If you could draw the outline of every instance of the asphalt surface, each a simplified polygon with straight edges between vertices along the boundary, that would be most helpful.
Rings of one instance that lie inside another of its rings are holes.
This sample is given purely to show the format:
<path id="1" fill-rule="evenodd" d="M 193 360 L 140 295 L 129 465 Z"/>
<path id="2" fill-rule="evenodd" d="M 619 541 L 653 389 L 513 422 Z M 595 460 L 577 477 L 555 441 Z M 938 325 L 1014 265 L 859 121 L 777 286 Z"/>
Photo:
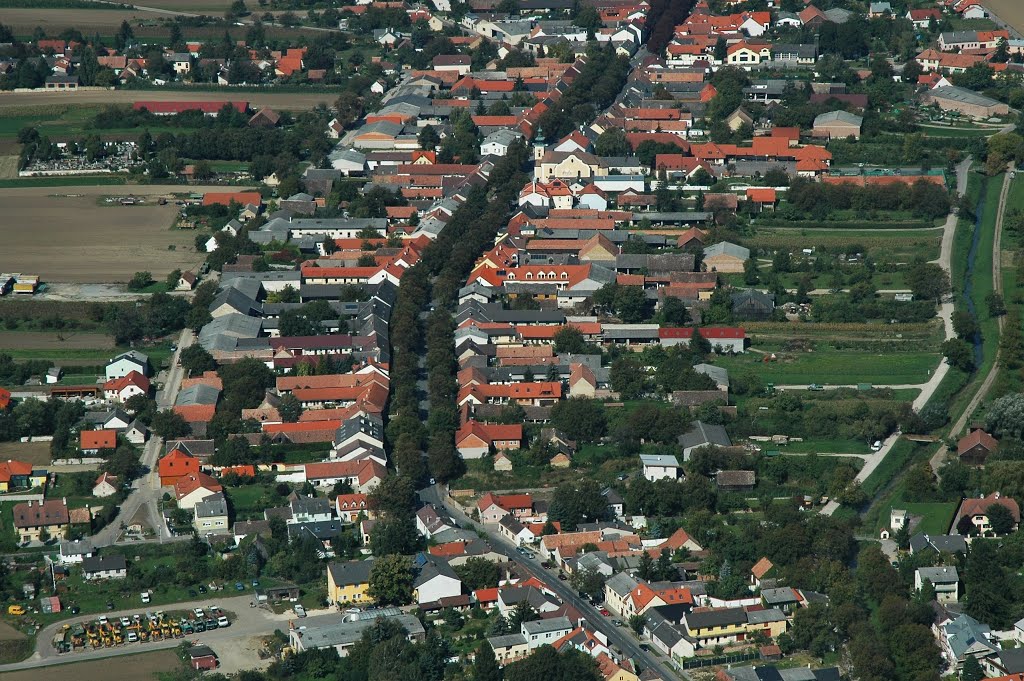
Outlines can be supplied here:
<path id="1" fill-rule="evenodd" d="M 580 598 L 578 594 L 569 584 L 558 579 L 558 569 L 543 569 L 539 559 L 526 558 L 517 552 L 513 544 L 499 534 L 493 526 L 484 525 L 474 521 L 462 512 L 456 505 L 449 503 L 446 491 L 440 484 L 420 490 L 420 497 L 425 501 L 445 508 L 452 517 L 464 526 L 483 531 L 487 534 L 495 551 L 504 555 L 542 582 L 564 603 L 571 605 L 584 615 L 589 625 L 606 635 L 610 643 L 621 651 L 624 657 L 631 658 L 642 669 L 653 668 L 667 679 L 677 678 L 684 675 L 663 658 L 642 649 L 639 643 L 628 629 L 614 626 L 610 617 L 603 616 L 588 600 Z"/>
<path id="2" fill-rule="evenodd" d="M 158 503 L 162 495 L 157 468 L 157 463 L 163 450 L 163 439 L 151 434 L 140 460 L 143 467 L 149 472 L 134 482 L 131 492 L 121 506 L 118 516 L 92 538 L 93 544 L 98 548 L 119 542 L 125 525 L 129 523 L 142 508 L 146 509 L 149 524 L 157 533 L 156 541 L 175 541 L 188 538 L 172 537 L 169 533 L 159 511 Z M 178 363 L 181 351 L 193 343 L 195 339 L 193 332 L 189 329 L 184 329 L 178 339 L 178 347 L 171 359 L 170 367 L 166 372 L 162 390 L 156 394 L 157 409 L 164 410 L 173 406 L 179 391 L 184 375 L 184 370 Z"/>
<path id="3" fill-rule="evenodd" d="M 253 637 L 268 635 L 278 628 L 286 629 L 289 615 L 277 615 L 263 608 L 249 607 L 254 595 L 250 594 L 221 598 L 219 594 L 208 594 L 205 600 L 153 607 L 140 604 L 135 608 L 105 613 L 108 618 L 112 618 L 162 610 L 166 611 L 191 610 L 197 607 L 208 609 L 210 605 L 216 605 L 230 615 L 231 626 L 210 631 L 194 634 L 178 639 L 172 638 L 156 642 L 125 644 L 116 647 L 84 650 L 59 654 L 52 644 L 53 637 L 64 625 L 95 621 L 100 614 L 74 618 L 50 625 L 41 630 L 37 637 L 35 653 L 28 659 L 22 662 L 0 666 L 0 679 L 3 672 L 31 669 L 72 662 L 88 661 L 177 647 L 184 639 L 196 644 L 210 645 L 216 653 L 218 648 L 235 647 Z"/>

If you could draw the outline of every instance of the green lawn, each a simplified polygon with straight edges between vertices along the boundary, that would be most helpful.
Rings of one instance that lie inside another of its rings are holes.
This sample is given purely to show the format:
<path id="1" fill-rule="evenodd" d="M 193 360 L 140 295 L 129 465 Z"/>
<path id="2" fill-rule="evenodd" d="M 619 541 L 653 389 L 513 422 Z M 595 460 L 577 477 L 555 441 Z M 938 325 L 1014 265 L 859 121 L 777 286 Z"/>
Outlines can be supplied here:
<path id="1" fill-rule="evenodd" d="M 998 132 L 999 128 L 981 128 L 977 127 L 971 128 L 921 125 L 920 130 L 926 137 L 961 138 L 988 137 Z"/>
<path id="2" fill-rule="evenodd" d="M 948 531 L 954 515 L 958 507 L 957 503 L 948 502 L 924 503 L 901 503 L 901 507 L 906 509 L 913 516 L 922 516 L 921 522 L 915 531 L 931 535 L 944 534 Z"/>
<path id="3" fill-rule="evenodd" d="M 743 245 L 753 248 L 772 250 L 783 248 L 796 252 L 809 247 L 837 252 L 851 245 L 860 245 L 875 262 L 907 262 L 913 257 L 918 255 L 928 260 L 938 259 L 941 243 L 941 231 L 928 229 L 914 230 L 880 230 L 809 228 L 781 230 L 758 224 L 755 235 L 743 240 Z"/>
<path id="4" fill-rule="evenodd" d="M 791 442 L 787 445 L 779 446 L 779 450 L 784 453 L 821 453 L 866 454 L 870 453 L 870 448 L 867 442 L 854 439 L 820 439 L 806 438 L 801 442 Z"/>
<path id="5" fill-rule="evenodd" d="M 914 462 L 927 458 L 937 445 L 915 443 L 901 438 L 892 448 L 884 459 L 862 484 L 862 488 L 869 498 L 876 496 L 897 475 L 908 468 Z"/>
<path id="6" fill-rule="evenodd" d="M 727 368 L 730 372 L 754 370 L 765 382 L 779 384 L 845 384 L 870 383 L 878 385 L 893 384 L 914 384 L 926 382 L 939 363 L 939 355 L 932 352 L 908 352 L 874 353 L 845 350 L 820 350 L 815 352 L 789 353 L 784 361 L 764 363 L 761 354 L 748 352 L 744 355 L 716 357 L 714 364 Z"/>
<path id="7" fill-rule="evenodd" d="M 115 174 L 106 174 L 104 175 L 82 175 L 55 177 L 30 177 L 19 179 L 6 179 L 0 180 L 0 188 L 45 187 L 82 186 L 89 185 L 101 186 L 114 185 L 123 185 L 127 183 L 127 176 Z"/>

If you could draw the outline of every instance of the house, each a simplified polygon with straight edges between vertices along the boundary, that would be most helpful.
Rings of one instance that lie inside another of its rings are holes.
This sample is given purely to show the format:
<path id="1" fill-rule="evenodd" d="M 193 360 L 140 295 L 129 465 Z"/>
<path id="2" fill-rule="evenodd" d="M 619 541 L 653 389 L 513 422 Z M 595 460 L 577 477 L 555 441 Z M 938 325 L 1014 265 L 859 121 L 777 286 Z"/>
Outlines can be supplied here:
<path id="1" fill-rule="evenodd" d="M 502 425 L 480 423 L 470 418 L 457 432 L 455 441 L 457 450 L 464 459 L 479 459 L 490 451 L 491 447 L 499 451 L 507 451 L 521 448 L 523 443 L 522 424 Z"/>
<path id="2" fill-rule="evenodd" d="M 123 403 L 132 397 L 137 395 L 148 396 L 150 388 L 150 380 L 140 372 L 133 370 L 124 376 L 106 381 L 103 386 L 105 398 L 110 401 Z"/>
<path id="3" fill-rule="evenodd" d="M 984 670 L 987 666 L 991 668 L 991 660 L 999 654 L 999 643 L 993 640 L 991 628 L 966 614 L 962 614 L 944 622 L 938 627 L 940 648 L 946 661 L 953 670 L 959 672 L 968 657 L 974 657 L 981 665 Z"/>
<path id="4" fill-rule="evenodd" d="M 329 602 L 337 605 L 360 604 L 367 603 L 372 601 L 368 593 L 369 587 L 369 576 L 375 561 L 371 559 L 329 563 L 327 569 L 327 598 Z"/>
<path id="5" fill-rule="evenodd" d="M 746 199 L 753 207 L 758 212 L 762 212 L 766 209 L 774 209 L 777 202 L 777 194 L 775 188 L 768 187 L 762 188 L 751 187 L 746 190 Z"/>
<path id="6" fill-rule="evenodd" d="M 497 523 L 501 518 L 510 513 L 515 517 L 520 518 L 530 515 L 533 511 L 533 503 L 531 495 L 527 494 L 503 495 L 495 495 L 489 492 L 483 495 L 477 503 L 477 508 L 480 518 L 480 522 L 487 523 Z"/>
<path id="7" fill-rule="evenodd" d="M 137 371 L 144 376 L 149 376 L 150 370 L 150 363 L 147 355 L 138 351 L 132 350 L 117 356 L 108 362 L 105 369 L 105 376 L 108 381 L 113 379 L 122 378 L 133 371 Z"/>
<path id="8" fill-rule="evenodd" d="M 442 559 L 429 559 L 421 568 L 413 583 L 414 593 L 414 598 L 418 604 L 426 603 L 439 600 L 446 597 L 459 596 L 462 592 L 462 582 L 448 563 Z"/>
<path id="9" fill-rule="evenodd" d="M 751 584 L 756 587 L 760 587 L 761 581 L 767 578 L 772 574 L 774 574 L 775 566 L 767 557 L 762 557 L 751 569 Z"/>
<path id="10" fill-rule="evenodd" d="M 44 501 L 29 501 L 15 505 L 13 509 L 13 522 L 18 541 L 22 543 L 37 541 L 45 541 L 44 537 L 64 539 L 70 522 L 70 514 L 67 506 L 66 499 L 51 499 Z"/>
<path id="11" fill-rule="evenodd" d="M 222 491 L 206 497 L 194 505 L 194 517 L 193 526 L 200 535 L 206 535 L 216 533 L 226 533 L 229 527 L 227 500 Z"/>
<path id="12" fill-rule="evenodd" d="M 632 663 L 628 660 L 621 660 L 617 662 L 605 652 L 600 652 L 595 658 L 598 665 L 598 670 L 604 681 L 640 681 L 640 677 L 634 673 Z"/>
<path id="13" fill-rule="evenodd" d="M 86 558 L 93 556 L 96 550 L 92 543 L 87 539 L 73 541 L 62 541 L 60 544 L 60 562 L 65 564 L 76 563 L 80 563 Z"/>
<path id="14" fill-rule="evenodd" d="M 708 271 L 714 271 L 724 273 L 742 273 L 744 269 L 744 263 L 750 258 L 750 249 L 728 242 L 720 242 L 703 248 L 703 261 Z"/>
<path id="15" fill-rule="evenodd" d="M 736 132 L 740 130 L 744 126 L 752 125 L 753 121 L 753 117 L 742 107 L 738 107 L 725 118 L 725 122 L 731 131 Z"/>
<path id="16" fill-rule="evenodd" d="M 720 491 L 748 491 L 754 489 L 756 482 L 756 475 L 754 471 L 736 470 L 725 470 L 717 472 L 715 477 L 717 486 Z"/>
<path id="17" fill-rule="evenodd" d="M 505 156 L 508 152 L 510 146 L 515 142 L 524 138 L 522 132 L 502 128 L 494 131 L 485 137 L 481 144 L 480 150 L 481 156 Z"/>
<path id="18" fill-rule="evenodd" d="M 375 513 L 367 507 L 367 494 L 339 494 L 335 500 L 335 508 L 337 515 L 340 519 L 352 522 L 356 522 L 362 513 L 369 518 L 375 517 Z"/>
<path id="19" fill-rule="evenodd" d="M 149 428 L 137 420 L 130 423 L 124 432 L 124 437 L 130 444 L 141 445 L 145 443 L 149 434 Z"/>
<path id="20" fill-rule="evenodd" d="M 956 566 L 942 566 L 938 567 L 924 567 L 915 569 L 915 591 L 921 591 L 926 580 L 935 588 L 936 600 L 941 604 L 958 602 L 959 586 L 959 578 Z"/>
<path id="21" fill-rule="evenodd" d="M 955 111 L 976 119 L 983 119 L 998 116 L 1006 116 L 1009 112 L 1009 105 L 970 90 L 956 86 L 946 86 L 929 89 L 921 95 L 922 103 L 927 104 L 935 104 L 942 110 Z"/>
<path id="22" fill-rule="evenodd" d="M 422 641 L 425 637 L 425 631 L 421 623 L 414 615 L 397 612 L 393 609 L 352 614 L 342 613 L 310 617 L 301 621 L 302 625 L 289 629 L 289 644 L 297 653 L 309 650 L 333 648 L 339 657 L 345 657 L 350 649 L 362 639 L 364 633 L 375 627 L 378 618 L 383 617 L 397 624 L 403 630 L 408 641 Z"/>
<path id="23" fill-rule="evenodd" d="M 92 491 L 93 496 L 103 498 L 111 496 L 117 493 L 120 488 L 120 484 L 117 477 L 113 476 L 106 472 L 102 472 L 94 484 Z"/>
<path id="24" fill-rule="evenodd" d="M 959 508 L 954 517 L 951 529 L 963 534 L 960 524 L 963 519 L 968 518 L 975 531 L 982 536 L 994 536 L 987 512 L 988 508 L 993 505 L 1001 505 L 1009 511 L 1013 519 L 1013 526 L 1012 531 L 1016 531 L 1020 522 L 1020 509 L 1018 503 L 1013 498 L 1002 496 L 999 491 L 979 498 L 969 498 L 963 499 Z"/>
<path id="25" fill-rule="evenodd" d="M 677 480 L 681 477 L 682 469 L 674 455 L 655 455 L 641 454 L 639 456 L 642 467 L 644 477 L 648 480 L 652 482 L 663 479 L 668 479 Z"/>
<path id="26" fill-rule="evenodd" d="M 47 471 L 42 469 L 36 470 L 28 463 L 9 459 L 5 462 L 0 462 L 0 492 L 7 492 L 19 489 L 29 489 L 35 487 L 43 487 L 47 479 Z"/>
<path id="27" fill-rule="evenodd" d="M 216 669 L 219 664 L 219 660 L 213 650 L 207 646 L 203 645 L 193 645 L 188 648 L 189 665 L 196 671 L 204 671 Z"/>
<path id="28" fill-rule="evenodd" d="M 450 517 L 443 509 L 439 510 L 431 504 L 427 504 L 418 510 L 415 516 L 416 518 L 415 522 L 417 530 L 422 535 L 428 539 L 434 535 L 446 529 L 451 529 L 457 527 L 456 523 Z"/>
<path id="29" fill-rule="evenodd" d="M 87 580 L 108 579 L 124 579 L 127 575 L 127 563 L 124 555 L 112 554 L 111 555 L 86 557 L 82 562 L 82 568 L 83 578 Z"/>
<path id="30" fill-rule="evenodd" d="M 493 470 L 500 472 L 511 472 L 513 469 L 513 465 L 511 457 L 504 452 L 497 452 L 493 458 Z"/>
<path id="31" fill-rule="evenodd" d="M 158 471 L 161 486 L 173 486 L 182 478 L 189 475 L 193 475 L 199 472 L 199 460 L 181 449 L 176 447 L 158 461 Z"/>
<path id="32" fill-rule="evenodd" d="M 83 430 L 80 434 L 80 449 L 84 455 L 96 455 L 102 450 L 112 450 L 117 448 L 117 433 L 113 430 Z"/>
<path id="33" fill-rule="evenodd" d="M 974 429 L 957 442 L 957 453 L 962 463 L 969 465 L 983 465 L 990 454 L 996 451 L 999 443 L 993 436 L 981 429 Z"/>
<path id="34" fill-rule="evenodd" d="M 727 447 L 732 445 L 724 426 L 715 424 L 708 424 L 698 420 L 694 422 L 690 430 L 678 437 L 678 443 L 682 448 L 684 461 L 688 461 L 693 450 L 706 446 L 716 446 Z"/>
<path id="35" fill-rule="evenodd" d="M 510 514 L 507 514 L 498 521 L 498 530 L 500 534 L 518 546 L 534 542 L 537 537 L 530 529 Z"/>
<path id="36" fill-rule="evenodd" d="M 964 537 L 956 534 L 940 535 L 926 535 L 922 533 L 918 533 L 910 537 L 910 555 L 926 551 L 933 551 L 937 553 L 946 553 L 953 554 L 960 553 L 966 555 L 967 551 L 967 543 Z"/>
<path id="37" fill-rule="evenodd" d="M 524 635 L 520 633 L 489 637 L 488 636 L 487 641 L 490 646 L 499 665 L 504 665 L 527 656 L 530 650 L 527 640 Z"/>
<path id="38" fill-rule="evenodd" d="M 844 139 L 849 137 L 860 138 L 863 121 L 863 117 L 840 110 L 821 114 L 814 118 L 812 136 L 828 139 Z"/>
<path id="39" fill-rule="evenodd" d="M 544 645 L 550 645 L 570 632 L 575 629 L 567 616 L 558 617 L 522 622 L 520 634 L 526 639 L 528 650 L 532 651 Z"/>
<path id="40" fill-rule="evenodd" d="M 201 472 L 184 476 L 177 481 L 174 486 L 177 503 L 179 508 L 191 510 L 201 501 L 217 493 L 223 492 L 223 488 L 213 477 Z"/>

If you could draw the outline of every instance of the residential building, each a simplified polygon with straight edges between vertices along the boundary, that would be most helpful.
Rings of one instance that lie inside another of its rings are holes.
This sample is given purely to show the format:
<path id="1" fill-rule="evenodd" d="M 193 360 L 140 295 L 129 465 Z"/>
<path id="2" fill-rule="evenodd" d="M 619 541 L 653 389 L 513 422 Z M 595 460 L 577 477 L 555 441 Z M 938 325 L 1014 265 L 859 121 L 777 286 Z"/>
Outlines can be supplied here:
<path id="1" fill-rule="evenodd" d="M 18 541 L 22 543 L 27 542 L 44 541 L 43 537 L 63 539 L 66 535 L 70 522 L 70 514 L 67 506 L 66 499 L 52 499 L 44 501 L 29 501 L 15 505 L 13 509 L 13 522 Z"/>
<path id="2" fill-rule="evenodd" d="M 543 645 L 550 645 L 570 632 L 574 628 L 567 616 L 545 619 L 522 622 L 520 634 L 526 639 L 528 650 L 532 651 Z"/>
<path id="3" fill-rule="evenodd" d="M 371 559 L 329 563 L 327 569 L 327 598 L 329 602 L 343 607 L 352 604 L 363 604 L 373 601 L 369 595 L 369 576 L 375 560 Z"/>
<path id="4" fill-rule="evenodd" d="M 194 506 L 194 516 L 193 526 L 200 535 L 205 535 L 217 533 L 227 533 L 229 526 L 227 500 L 222 491 L 204 498 Z"/>
<path id="5" fill-rule="evenodd" d="M 990 454 L 997 450 L 999 443 L 995 438 L 980 428 L 972 430 L 957 442 L 957 453 L 962 463 L 970 465 L 983 465 Z"/>
<path id="6" fill-rule="evenodd" d="M 959 508 L 955 515 L 951 529 L 961 533 L 960 521 L 965 518 L 969 518 L 977 533 L 983 536 L 994 536 L 987 512 L 988 508 L 993 505 L 1000 505 L 1008 510 L 1013 519 L 1013 526 L 1012 531 L 1016 531 L 1020 522 L 1021 515 L 1018 503 L 1012 498 L 1004 496 L 999 492 L 995 492 L 987 496 L 963 499 Z"/>
<path id="7" fill-rule="evenodd" d="M 382 617 L 395 622 L 400 625 L 409 641 L 422 641 L 425 637 L 425 631 L 419 620 L 413 615 L 403 613 L 396 608 L 387 608 L 353 615 L 341 613 L 305 618 L 300 626 L 289 629 L 289 645 L 297 652 L 320 649 L 334 648 L 340 658 L 347 656 L 349 649 L 362 639 L 363 633 L 375 626 L 377 618 Z"/>
<path id="8" fill-rule="evenodd" d="M 938 567 L 923 567 L 915 570 L 915 591 L 921 591 L 926 581 L 930 582 L 935 590 L 936 600 L 941 604 L 958 602 L 959 592 L 959 576 L 955 566 L 942 566 Z"/>
<path id="9" fill-rule="evenodd" d="M 642 467 L 643 476 L 652 482 L 663 479 L 667 479 L 678 480 L 682 475 L 682 469 L 675 456 L 671 455 L 654 455 L 642 454 L 639 456 Z"/>
<path id="10" fill-rule="evenodd" d="M 82 562 L 82 570 L 83 578 L 87 580 L 110 579 L 124 579 L 127 575 L 127 562 L 124 555 L 115 554 L 100 556 L 93 556 L 85 558 Z"/>

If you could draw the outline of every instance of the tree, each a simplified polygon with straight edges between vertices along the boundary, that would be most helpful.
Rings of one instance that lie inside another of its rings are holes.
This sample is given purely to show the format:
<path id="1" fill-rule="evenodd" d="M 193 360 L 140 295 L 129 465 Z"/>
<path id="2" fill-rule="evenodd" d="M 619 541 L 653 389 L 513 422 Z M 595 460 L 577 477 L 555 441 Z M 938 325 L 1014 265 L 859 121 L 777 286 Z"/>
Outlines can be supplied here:
<path id="1" fill-rule="evenodd" d="M 970 339 L 980 332 L 980 326 L 973 316 L 968 310 L 962 309 L 958 309 L 953 312 L 952 319 L 953 328 L 957 336 L 962 339 Z"/>
<path id="2" fill-rule="evenodd" d="M 589 348 L 585 340 L 581 331 L 575 326 L 567 325 L 557 331 L 553 336 L 556 354 L 586 354 Z"/>
<path id="3" fill-rule="evenodd" d="M 289 393 L 281 397 L 278 407 L 278 411 L 283 421 L 287 423 L 294 423 L 298 421 L 302 414 L 304 409 L 300 401 L 292 394 Z"/>
<path id="4" fill-rule="evenodd" d="M 580 397 L 576 397 L 556 403 L 552 409 L 551 416 L 552 424 L 565 433 L 568 438 L 585 442 L 593 442 L 604 436 L 607 429 L 607 420 L 603 403 L 596 400 Z"/>
<path id="5" fill-rule="evenodd" d="M 960 676 L 960 681 L 982 681 L 987 677 L 976 657 L 970 656 L 966 656 Z M 1005 41 L 1000 41 L 1000 45 L 1005 45 Z"/>
<path id="6" fill-rule="evenodd" d="M 959 339 L 948 339 L 941 346 L 942 352 L 949 364 L 954 367 L 968 373 L 972 372 L 975 367 L 973 347 L 966 341 Z"/>
<path id="7" fill-rule="evenodd" d="M 939 264 L 924 262 L 919 260 L 912 264 L 906 273 L 905 281 L 917 299 L 930 300 L 938 301 L 952 290 L 948 273 Z"/>
<path id="8" fill-rule="evenodd" d="M 346 128 L 360 118 L 363 114 L 363 101 L 356 93 L 346 90 L 341 93 L 335 102 L 335 108 L 338 121 Z"/>
<path id="9" fill-rule="evenodd" d="M 630 628 L 638 637 L 643 633 L 644 619 L 642 615 L 631 615 L 628 622 Z"/>
<path id="10" fill-rule="evenodd" d="M 428 124 L 420 132 L 418 136 L 418 142 L 421 149 L 427 151 L 434 151 L 441 142 L 440 136 L 432 126 Z"/>
<path id="11" fill-rule="evenodd" d="M 500 571 L 498 565 L 492 561 L 478 557 L 471 557 L 464 563 L 454 568 L 456 573 L 468 589 L 474 590 L 496 586 L 500 578 Z"/>
<path id="12" fill-rule="evenodd" d="M 181 350 L 179 357 L 181 365 L 190 375 L 198 375 L 208 371 L 212 371 L 216 369 L 217 365 L 215 359 L 207 350 L 197 343 L 196 343 Z"/>
<path id="13" fill-rule="evenodd" d="M 988 506 L 985 512 L 988 518 L 993 533 L 1000 536 L 1008 534 L 1013 530 L 1014 524 L 1014 519 L 1011 513 L 1004 505 L 995 503 Z"/>
<path id="14" fill-rule="evenodd" d="M 153 417 L 151 425 L 151 430 L 165 440 L 173 439 L 183 437 L 191 433 L 191 429 L 189 425 L 181 415 L 171 410 L 158 411 Z"/>
<path id="15" fill-rule="evenodd" d="M 986 422 L 988 430 L 997 437 L 1013 436 L 1018 438 L 1024 435 L 1024 393 L 1010 393 L 993 401 L 989 407 Z"/>
<path id="16" fill-rule="evenodd" d="M 144 289 L 153 283 L 153 279 L 151 273 L 147 271 L 141 271 L 135 273 L 129 281 L 127 285 L 128 290 L 137 291 Z"/>
<path id="17" fill-rule="evenodd" d="M 575 483 L 566 483 L 558 487 L 549 509 L 549 518 L 556 522 L 560 522 L 563 530 L 572 531 L 580 522 L 594 522 L 604 519 L 608 514 L 608 501 L 601 492 L 601 486 L 594 480 L 582 480 Z"/>
<path id="18" fill-rule="evenodd" d="M 400 555 L 387 555 L 375 559 L 369 575 L 369 596 L 379 605 L 405 605 L 411 602 L 413 587 L 413 573 L 411 561 L 408 557 Z"/>
<path id="19" fill-rule="evenodd" d="M 624 130 L 614 127 L 607 130 L 600 135 L 595 142 L 595 154 L 599 156 L 626 156 L 630 154 L 631 149 Z"/>
<path id="20" fill-rule="evenodd" d="M 501 668 L 498 665 L 491 645 L 484 641 L 477 649 L 473 665 L 472 681 L 502 681 L 503 676 Z"/>

